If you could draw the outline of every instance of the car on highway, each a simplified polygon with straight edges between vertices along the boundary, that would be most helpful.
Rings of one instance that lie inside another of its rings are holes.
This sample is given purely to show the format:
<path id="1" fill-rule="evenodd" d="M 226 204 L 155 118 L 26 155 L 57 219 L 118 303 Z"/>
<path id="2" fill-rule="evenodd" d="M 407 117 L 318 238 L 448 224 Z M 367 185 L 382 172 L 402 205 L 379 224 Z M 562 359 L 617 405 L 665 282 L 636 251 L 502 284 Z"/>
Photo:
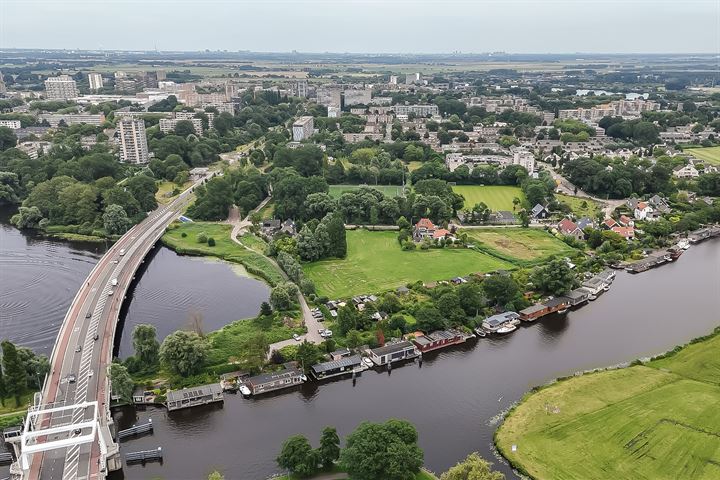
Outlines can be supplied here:
<path id="1" fill-rule="evenodd" d="M 81 352 L 82 350 L 82 345 L 78 345 L 76 348 L 75 352 Z"/>
<path id="2" fill-rule="evenodd" d="M 111 290 L 108 292 L 108 296 L 112 296 L 114 292 Z"/>
<path id="3" fill-rule="evenodd" d="M 100 336 L 96 333 L 93 338 L 94 341 L 97 341 L 99 337 Z"/>
<path id="4" fill-rule="evenodd" d="M 113 264 L 117 264 L 120 262 L 117 260 L 113 260 L 112 262 Z"/>
<path id="5" fill-rule="evenodd" d="M 93 370 L 89 370 L 88 375 L 88 377 L 92 377 L 94 373 Z"/>
<path id="6" fill-rule="evenodd" d="M 125 249 L 121 249 L 119 252 L 119 256 L 124 256 L 125 254 Z"/>
<path id="7" fill-rule="evenodd" d="M 67 382 L 70 383 L 75 383 L 76 379 L 76 378 L 75 374 L 69 374 L 67 377 Z"/>
<path id="8" fill-rule="evenodd" d="M 92 312 L 88 311 L 86 314 L 85 318 L 91 318 L 92 316 Z"/>
<path id="9" fill-rule="evenodd" d="M 113 286 L 117 286 L 118 285 L 118 281 L 117 278 L 113 278 L 111 281 L 111 285 Z"/>
<path id="10" fill-rule="evenodd" d="M 76 436 L 77 435 L 81 434 L 82 431 L 81 428 L 77 428 L 73 430 L 73 432 Z"/>

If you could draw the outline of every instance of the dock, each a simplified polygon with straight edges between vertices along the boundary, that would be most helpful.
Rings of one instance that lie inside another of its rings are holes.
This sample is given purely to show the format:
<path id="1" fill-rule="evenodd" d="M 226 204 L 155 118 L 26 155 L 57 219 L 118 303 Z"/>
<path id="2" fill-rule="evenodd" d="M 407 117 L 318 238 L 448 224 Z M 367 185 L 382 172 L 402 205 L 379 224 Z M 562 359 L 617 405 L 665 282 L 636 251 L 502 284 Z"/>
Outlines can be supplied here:
<path id="1" fill-rule="evenodd" d="M 118 431 L 117 436 L 117 440 L 122 440 L 130 437 L 134 437 L 154 432 L 154 427 L 151 419 L 149 419 L 148 423 L 140 425 L 135 425 L 127 429 Z"/>
<path id="2" fill-rule="evenodd" d="M 131 452 L 125 455 L 126 462 L 129 464 L 132 463 L 145 463 L 149 461 L 162 461 L 163 457 L 162 449 L 163 448 L 159 447 L 155 450 L 148 450 L 135 452 Z"/>

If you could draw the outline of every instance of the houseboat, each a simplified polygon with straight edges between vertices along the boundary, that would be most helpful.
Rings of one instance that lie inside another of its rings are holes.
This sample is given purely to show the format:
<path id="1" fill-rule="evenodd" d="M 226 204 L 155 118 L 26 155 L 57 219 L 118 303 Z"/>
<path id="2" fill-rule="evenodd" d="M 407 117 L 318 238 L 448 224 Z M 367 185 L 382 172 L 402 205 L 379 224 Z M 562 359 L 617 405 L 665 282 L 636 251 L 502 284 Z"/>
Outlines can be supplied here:
<path id="1" fill-rule="evenodd" d="M 311 374 L 315 379 L 320 380 L 361 371 L 368 368 L 364 364 L 360 355 L 350 355 L 333 360 L 316 364 L 311 367 Z"/>
<path id="2" fill-rule="evenodd" d="M 560 297 L 556 298 L 552 298 L 542 303 L 535 304 L 520 311 L 519 314 L 520 320 L 528 322 L 534 321 L 546 315 L 557 312 L 564 313 L 566 312 L 569 306 L 569 300 L 564 297 Z"/>
<path id="3" fill-rule="evenodd" d="M 606 290 L 607 285 L 605 281 L 599 276 L 595 276 L 583 282 L 582 287 L 589 291 L 590 295 L 589 299 L 594 300 L 601 293 Z"/>
<path id="4" fill-rule="evenodd" d="M 504 326 L 511 325 L 516 325 L 520 323 L 520 316 L 515 312 L 506 312 L 494 315 L 485 319 L 482 324 L 483 329 L 491 333 L 495 333 Z"/>
<path id="5" fill-rule="evenodd" d="M 571 291 L 564 295 L 564 296 L 568 301 L 569 306 L 572 307 L 580 305 L 588 301 L 590 296 L 590 292 L 583 288 L 578 288 Z"/>
<path id="6" fill-rule="evenodd" d="M 173 411 L 186 408 L 218 402 L 223 402 L 224 397 L 222 388 L 219 383 L 211 384 L 171 391 L 166 392 L 166 405 L 169 411 Z"/>
<path id="7" fill-rule="evenodd" d="M 685 250 L 689 249 L 690 245 L 690 243 L 688 239 L 680 239 L 682 240 L 678 241 L 677 246 L 680 249 Z"/>
<path id="8" fill-rule="evenodd" d="M 377 348 L 367 350 L 368 356 L 376 366 L 381 366 L 393 363 L 394 362 L 415 358 L 421 355 L 420 351 L 411 341 L 400 341 Z"/>
<path id="9" fill-rule="evenodd" d="M 464 333 L 457 330 L 441 330 L 426 334 L 420 334 L 415 336 L 412 341 L 422 353 L 424 353 L 442 348 L 453 345 L 464 343 L 467 337 Z"/>
<path id="10" fill-rule="evenodd" d="M 256 395 L 286 388 L 301 384 L 308 379 L 293 361 L 284 365 L 283 370 L 263 374 L 248 378 L 242 385 L 247 388 L 240 391 L 245 395 Z"/>
<path id="11" fill-rule="evenodd" d="M 616 276 L 616 272 L 611 269 L 607 268 L 602 271 L 596 275 L 596 276 L 600 278 L 607 284 L 611 284 L 614 280 Z"/>

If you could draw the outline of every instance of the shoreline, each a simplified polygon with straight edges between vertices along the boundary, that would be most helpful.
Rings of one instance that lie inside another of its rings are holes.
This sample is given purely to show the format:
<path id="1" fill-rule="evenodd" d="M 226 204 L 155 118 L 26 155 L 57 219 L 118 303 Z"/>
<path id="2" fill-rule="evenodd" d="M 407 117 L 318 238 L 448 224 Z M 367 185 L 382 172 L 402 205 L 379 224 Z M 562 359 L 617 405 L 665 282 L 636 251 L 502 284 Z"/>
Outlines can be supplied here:
<path id="1" fill-rule="evenodd" d="M 512 459 L 506 450 L 500 443 L 499 437 L 501 429 L 507 420 L 516 413 L 517 409 L 526 404 L 531 399 L 541 392 L 555 386 L 581 378 L 622 370 L 628 370 L 634 367 L 643 366 L 651 362 L 663 359 L 672 358 L 690 346 L 707 341 L 720 336 L 720 324 L 709 333 L 696 338 L 650 357 L 642 357 L 629 362 L 623 362 L 619 364 L 576 372 L 572 374 L 556 378 L 544 384 L 535 386 L 526 391 L 520 399 L 512 404 L 505 412 L 501 412 L 497 418 L 498 422 L 493 434 L 492 450 L 497 453 L 499 459 L 507 464 L 520 478 L 538 479 L 528 472 L 525 465 L 519 461 Z"/>

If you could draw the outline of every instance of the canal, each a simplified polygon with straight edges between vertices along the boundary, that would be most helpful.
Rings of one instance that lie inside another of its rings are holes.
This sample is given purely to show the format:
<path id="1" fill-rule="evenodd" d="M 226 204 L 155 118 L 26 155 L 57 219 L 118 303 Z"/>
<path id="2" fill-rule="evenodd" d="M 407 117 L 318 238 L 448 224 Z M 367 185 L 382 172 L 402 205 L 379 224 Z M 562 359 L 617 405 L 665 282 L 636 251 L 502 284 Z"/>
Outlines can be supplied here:
<path id="1" fill-rule="evenodd" d="M 168 415 L 163 409 L 123 410 L 115 416 L 121 428 L 151 417 L 155 425 L 155 434 L 123 443 L 123 452 L 163 447 L 165 463 L 125 467 L 124 478 L 200 479 L 216 468 L 229 478 L 262 479 L 278 471 L 274 460 L 282 442 L 290 435 L 304 433 L 315 446 L 323 426 L 334 425 L 343 438 L 362 420 L 380 421 L 392 417 L 405 418 L 417 425 L 427 467 L 440 473 L 474 450 L 492 460 L 493 419 L 532 387 L 575 371 L 611 365 L 655 354 L 708 332 L 720 323 L 720 239 L 692 247 L 675 263 L 635 276 L 620 271 L 610 291 L 580 310 L 525 326 L 507 337 L 472 341 L 460 347 L 425 356 L 422 366 L 411 363 L 388 372 L 365 371 L 356 383 L 343 379 L 322 384 L 308 383 L 300 389 L 254 400 L 227 394 L 224 406 L 186 410 Z M 208 330 L 246 315 L 239 310 L 252 303 L 253 308 L 267 296 L 267 288 L 245 282 L 257 282 L 237 275 L 225 264 L 181 257 L 159 247 L 136 286 L 125 319 L 126 327 L 139 322 L 155 323 L 162 336 L 180 326 L 194 311 L 202 315 Z M 33 315 L 34 328 L 15 316 L 0 315 L 1 334 L 38 349 L 44 342 L 33 343 L 32 329 L 48 338 L 50 346 L 66 306 L 101 251 L 95 245 L 87 248 L 31 239 L 8 227 L 0 230 L 1 260 L 5 266 L 6 245 L 15 245 L 29 261 L 46 260 L 57 267 L 47 271 L 40 288 L 21 267 L 0 272 L 0 307 L 28 302 L 24 316 Z M 51 295 L 51 307 L 33 306 L 29 299 Z M 121 341 L 121 354 L 130 352 L 128 327 Z M 16 334 L 8 328 L 20 328 L 26 333 Z M 509 474 L 504 464 L 497 467 Z"/>

